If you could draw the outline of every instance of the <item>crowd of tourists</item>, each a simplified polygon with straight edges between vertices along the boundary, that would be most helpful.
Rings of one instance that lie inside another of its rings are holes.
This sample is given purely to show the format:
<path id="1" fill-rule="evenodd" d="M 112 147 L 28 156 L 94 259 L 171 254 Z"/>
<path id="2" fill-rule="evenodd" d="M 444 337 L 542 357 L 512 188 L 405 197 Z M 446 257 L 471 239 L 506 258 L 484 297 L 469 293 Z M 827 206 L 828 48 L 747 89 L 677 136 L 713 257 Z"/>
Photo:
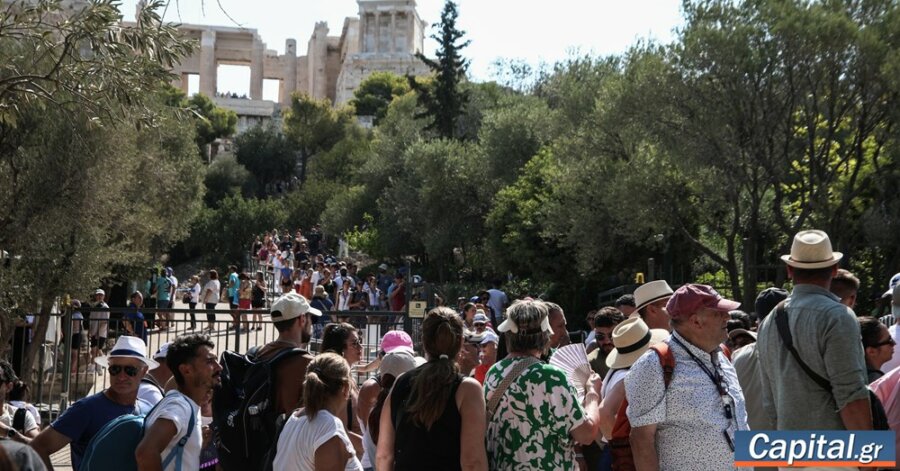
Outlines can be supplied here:
<path id="1" fill-rule="evenodd" d="M 747 430 L 895 430 L 900 424 L 900 399 L 895 391 L 900 377 L 900 351 L 895 352 L 900 310 L 900 273 L 889 280 L 890 317 L 857 316 L 853 310 L 860 280 L 838 267 L 843 255 L 832 250 L 827 234 L 815 230 L 797 233 L 789 254 L 782 257 L 792 283 L 791 292 L 772 287 L 760 293 L 754 306 L 744 307 L 702 284 L 686 284 L 674 289 L 663 279 L 641 284 L 635 291 L 588 315 L 589 332 L 569 331 L 562 306 L 531 297 L 511 301 L 498 285 L 461 301 L 457 309 L 437 306 L 426 314 L 418 343 L 402 330 L 389 330 L 381 339 L 376 361 L 364 364 L 361 332 L 349 322 L 326 322 L 318 355 L 307 352 L 316 324 L 326 313 L 295 289 L 280 295 L 268 309 L 279 338 L 244 355 L 214 355 L 215 344 L 203 333 L 182 335 L 148 359 L 141 337 L 121 336 L 108 354 L 93 359 L 111 375 L 108 389 L 76 402 L 39 433 L 39 416 L 22 423 L 14 401 L 5 401 L 0 432 L 9 430 L 7 454 L 20 462 L 20 469 L 43 469 L 52 454 L 69 444 L 73 468 L 89 471 L 127 465 L 139 470 L 256 469 L 297 470 L 491 469 L 496 470 L 733 470 L 736 432 Z M 8 395 L 16 380 L 0 363 L 0 394 Z M 120 430 L 136 422 L 144 432 L 129 439 Z M 593 370 L 586 379 L 572 373 L 583 363 Z M 269 395 L 243 397 L 238 391 L 267 391 Z M 359 372 L 372 374 L 358 385 Z"/>

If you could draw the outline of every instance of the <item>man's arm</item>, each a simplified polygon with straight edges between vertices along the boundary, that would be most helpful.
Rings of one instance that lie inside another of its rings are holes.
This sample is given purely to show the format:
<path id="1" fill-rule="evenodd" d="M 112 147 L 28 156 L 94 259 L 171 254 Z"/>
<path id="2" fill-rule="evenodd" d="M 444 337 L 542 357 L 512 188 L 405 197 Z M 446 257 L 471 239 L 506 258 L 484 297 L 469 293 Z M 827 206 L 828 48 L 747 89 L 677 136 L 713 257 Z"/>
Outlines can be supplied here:
<path id="1" fill-rule="evenodd" d="M 655 443 L 657 424 L 651 424 L 645 426 L 637 427 L 631 429 L 630 438 L 630 443 L 636 471 L 659 471 L 659 463 Z"/>
<path id="2" fill-rule="evenodd" d="M 612 387 L 608 389 L 606 397 L 603 397 L 600 406 L 600 426 L 601 432 L 606 439 L 611 439 L 612 431 L 614 427 L 618 412 L 625 397 L 624 381 L 620 381 Z"/>
<path id="3" fill-rule="evenodd" d="M 57 431 L 51 426 L 45 429 L 41 432 L 31 441 L 30 445 L 39 455 L 49 471 L 53 471 L 50 456 L 64 447 L 71 442 L 70 438 L 63 434 Z"/>
<path id="4" fill-rule="evenodd" d="M 850 402 L 839 411 L 842 422 L 847 430 L 872 430 L 872 421 L 871 406 L 868 397 Z"/>
<path id="5" fill-rule="evenodd" d="M 162 471 L 162 453 L 168 445 L 177 434 L 177 427 L 171 420 L 159 418 L 155 421 L 146 432 L 143 438 L 135 450 L 135 456 L 139 471 Z"/>

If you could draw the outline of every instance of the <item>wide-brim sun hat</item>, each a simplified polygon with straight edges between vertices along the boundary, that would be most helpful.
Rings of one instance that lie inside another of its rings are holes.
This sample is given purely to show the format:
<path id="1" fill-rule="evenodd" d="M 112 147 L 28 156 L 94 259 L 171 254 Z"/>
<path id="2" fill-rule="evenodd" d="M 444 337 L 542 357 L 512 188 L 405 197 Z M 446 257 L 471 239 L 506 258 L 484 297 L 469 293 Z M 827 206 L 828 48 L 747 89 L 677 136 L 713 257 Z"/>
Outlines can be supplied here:
<path id="1" fill-rule="evenodd" d="M 117 340 L 115 345 L 111 351 L 105 356 L 98 357 L 94 360 L 96 364 L 102 367 L 108 367 L 110 358 L 131 358 L 140 360 L 146 364 L 150 370 L 159 367 L 159 363 L 152 359 L 146 357 L 146 345 L 143 340 L 137 337 L 129 336 L 120 336 Z"/>
<path id="2" fill-rule="evenodd" d="M 635 313 L 648 305 L 661 300 L 667 299 L 672 296 L 673 290 L 665 280 L 654 280 L 646 283 L 636 288 L 633 293 L 635 300 Z"/>
<path id="3" fill-rule="evenodd" d="M 803 269 L 814 269 L 830 267 L 838 263 L 843 257 L 843 253 L 833 251 L 829 236 L 824 232 L 820 230 L 804 230 L 796 234 L 792 243 L 790 254 L 781 256 L 782 261 L 791 267 Z"/>
<path id="4" fill-rule="evenodd" d="M 628 318 L 616 326 L 612 333 L 613 343 L 615 347 L 606 358 L 606 363 L 609 368 L 614 369 L 628 368 L 653 345 L 662 341 L 670 335 L 666 329 L 649 329 L 645 322 L 639 318 Z"/>

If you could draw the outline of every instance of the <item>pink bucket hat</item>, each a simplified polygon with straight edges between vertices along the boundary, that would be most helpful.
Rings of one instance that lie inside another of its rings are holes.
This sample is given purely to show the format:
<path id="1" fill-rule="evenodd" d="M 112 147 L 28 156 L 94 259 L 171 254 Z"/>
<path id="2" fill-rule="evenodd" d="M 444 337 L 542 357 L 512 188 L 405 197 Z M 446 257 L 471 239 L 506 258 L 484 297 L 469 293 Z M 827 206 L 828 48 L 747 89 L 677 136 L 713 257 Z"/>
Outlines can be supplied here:
<path id="1" fill-rule="evenodd" d="M 386 333 L 383 337 L 381 343 L 381 349 L 387 354 L 397 351 L 405 351 L 412 354 L 414 353 L 413 347 L 413 343 L 410 336 L 405 331 L 394 330 Z"/>

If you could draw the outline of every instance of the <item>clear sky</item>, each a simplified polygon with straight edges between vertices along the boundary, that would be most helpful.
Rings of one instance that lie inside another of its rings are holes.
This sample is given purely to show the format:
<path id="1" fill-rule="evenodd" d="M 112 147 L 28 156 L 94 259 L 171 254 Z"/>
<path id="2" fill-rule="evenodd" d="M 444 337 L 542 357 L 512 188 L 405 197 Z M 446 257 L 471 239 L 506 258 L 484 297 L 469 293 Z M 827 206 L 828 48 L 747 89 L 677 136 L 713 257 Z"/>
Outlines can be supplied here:
<path id="1" fill-rule="evenodd" d="M 471 60 L 469 75 L 473 80 L 492 80 L 492 63 L 499 58 L 522 59 L 534 65 L 544 62 L 550 64 L 564 59 L 575 51 L 603 55 L 620 53 L 640 39 L 652 39 L 665 43 L 673 38 L 675 29 L 682 24 L 679 0 L 458 0 L 458 24 L 472 44 L 462 52 Z M 236 26 L 226 13 L 241 26 L 256 29 L 268 48 L 283 52 L 286 38 L 297 39 L 298 55 L 304 55 L 307 42 L 317 21 L 327 21 L 332 36 L 340 35 L 344 18 L 358 14 L 357 0 L 217 0 L 171 0 L 165 19 L 185 23 Z M 249 92 L 249 67 L 220 66 L 218 87 L 220 92 L 228 91 L 244 94 Z M 428 35 L 435 30 L 430 26 L 439 21 L 443 0 L 417 0 L 417 9 L 421 18 L 429 24 Z M 133 19 L 137 0 L 122 0 L 122 12 L 126 19 Z M 272 99 L 278 89 L 267 83 L 263 89 L 267 99 Z M 437 43 L 426 37 L 425 51 L 432 56 Z M 198 87 L 194 82 L 192 91 Z"/>

